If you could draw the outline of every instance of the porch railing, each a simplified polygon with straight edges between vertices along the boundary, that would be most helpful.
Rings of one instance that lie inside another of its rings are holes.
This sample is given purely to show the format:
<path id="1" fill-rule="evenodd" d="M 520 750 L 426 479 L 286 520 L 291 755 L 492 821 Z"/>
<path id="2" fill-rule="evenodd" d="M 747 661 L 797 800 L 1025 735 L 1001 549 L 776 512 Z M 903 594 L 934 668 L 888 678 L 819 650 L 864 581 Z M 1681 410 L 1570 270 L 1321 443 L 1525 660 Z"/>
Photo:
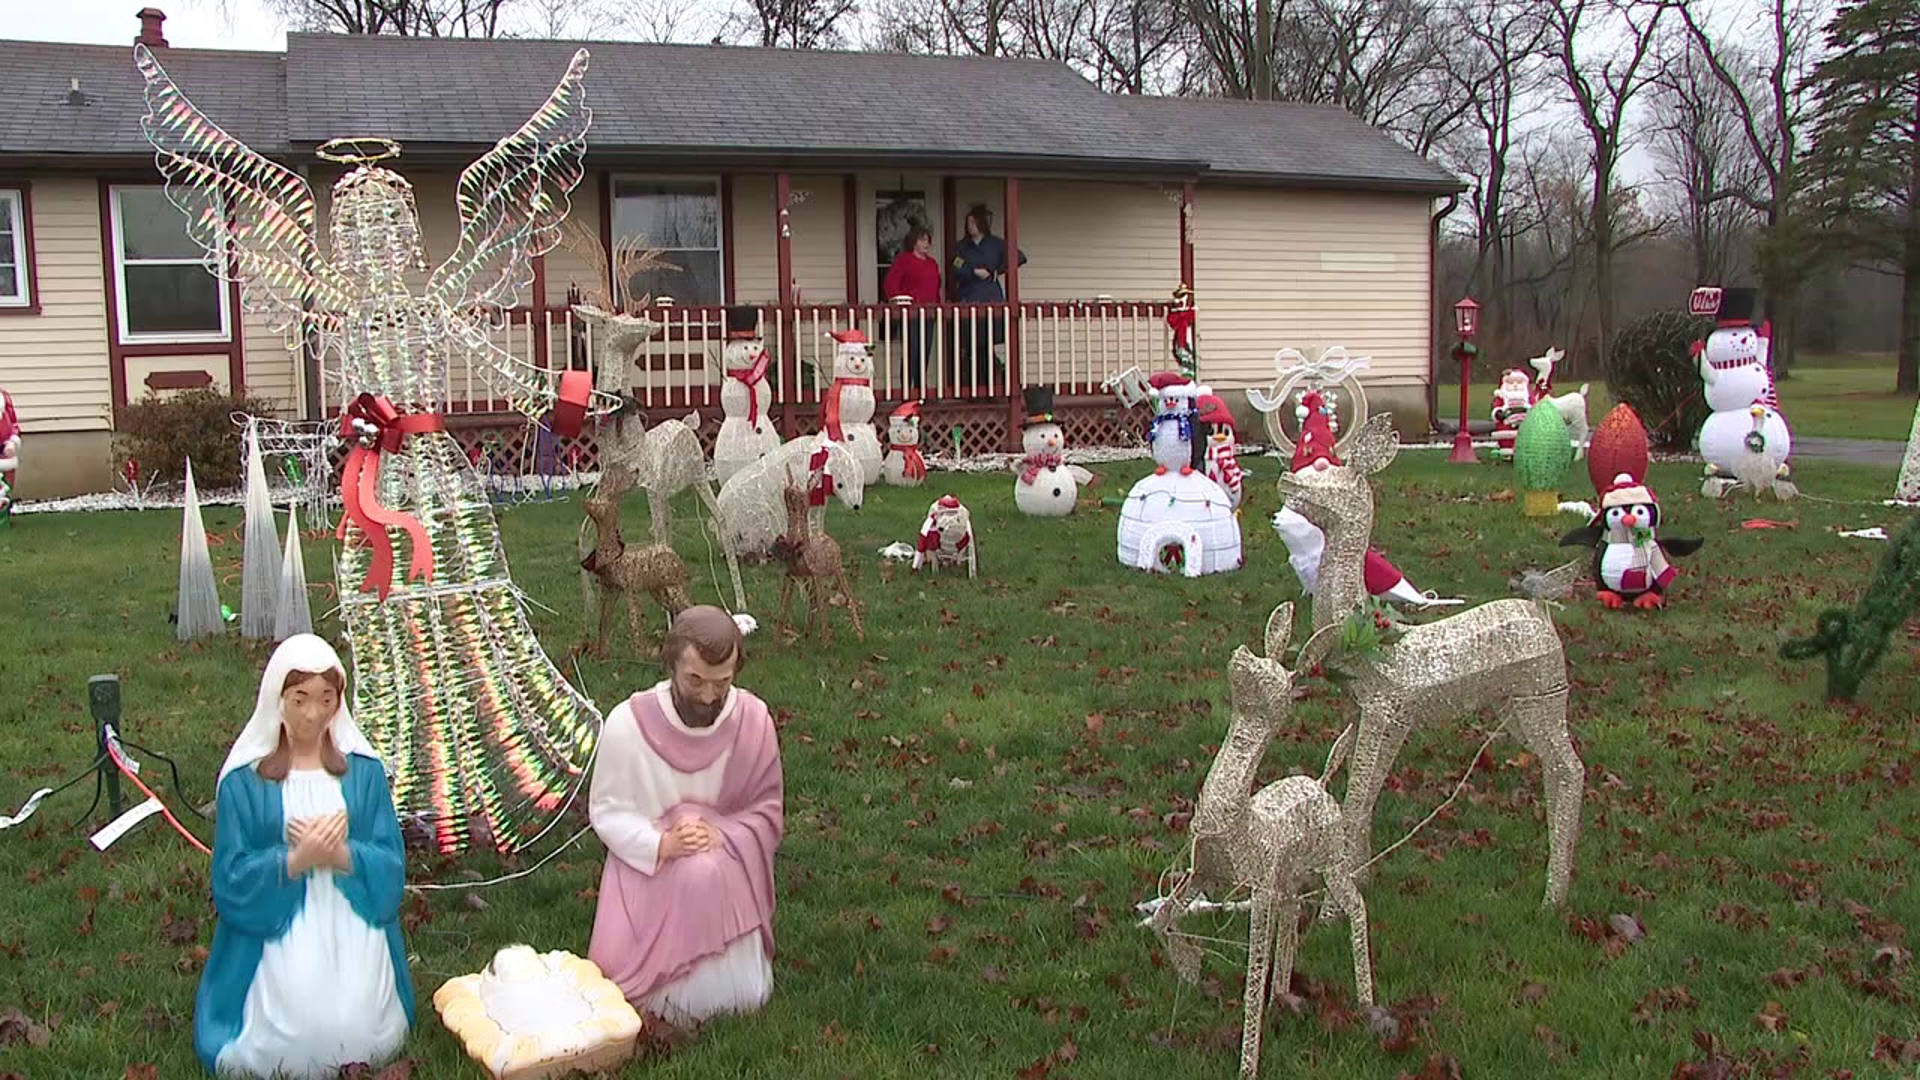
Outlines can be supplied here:
<path id="1" fill-rule="evenodd" d="M 833 379 L 834 331 L 860 329 L 872 345 L 874 394 L 883 401 L 917 397 L 931 401 L 1004 401 L 1031 384 L 1051 386 L 1059 396 L 1102 394 L 1101 383 L 1133 366 L 1151 372 L 1170 362 L 1166 302 L 1102 300 L 976 305 L 807 305 L 761 308 L 761 335 L 773 358 L 769 374 L 773 406 L 821 403 Z M 664 327 L 631 357 L 626 382 L 641 407 L 718 408 L 724 375 L 725 313 L 722 307 L 661 306 L 642 313 Z M 516 310 L 495 334 L 494 344 L 518 359 L 556 369 L 583 367 L 596 371 L 608 358 L 596 355 L 586 325 L 566 306 Z M 459 358 L 447 376 L 446 407 L 450 414 L 482 414 L 506 411 L 506 393 L 489 368 L 470 368 Z M 322 361 L 320 416 L 333 415 L 341 406 L 341 389 L 331 363 Z M 1010 358 L 1008 343 L 1018 340 L 1018 358 Z M 911 364 L 919 357 L 918 379 Z"/>

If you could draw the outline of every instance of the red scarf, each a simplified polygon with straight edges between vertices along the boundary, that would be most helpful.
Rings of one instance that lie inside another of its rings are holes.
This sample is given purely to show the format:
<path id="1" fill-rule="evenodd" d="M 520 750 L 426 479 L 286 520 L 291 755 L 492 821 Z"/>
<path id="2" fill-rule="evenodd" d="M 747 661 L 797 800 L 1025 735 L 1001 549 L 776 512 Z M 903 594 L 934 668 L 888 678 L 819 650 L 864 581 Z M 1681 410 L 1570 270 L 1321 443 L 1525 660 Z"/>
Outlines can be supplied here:
<path id="1" fill-rule="evenodd" d="M 870 380 L 866 378 L 836 377 L 830 385 L 825 402 L 824 422 L 828 436 L 835 441 L 844 441 L 841 417 L 841 392 L 845 387 L 856 386 L 864 387 L 870 385 Z"/>
<path id="2" fill-rule="evenodd" d="M 362 393 L 342 414 L 340 433 L 352 446 L 341 473 L 341 496 L 345 508 L 336 535 L 344 541 L 350 523 L 360 529 L 374 551 L 360 592 L 374 592 L 384 601 L 390 592 L 395 558 L 387 529 L 390 525 L 407 531 L 413 545 L 409 580 L 433 581 L 434 552 L 424 526 L 413 516 L 382 506 L 377 493 L 381 455 L 399 452 L 407 435 L 446 430 L 440 416 L 426 413 L 402 414 L 385 397 Z M 371 423 L 378 435 L 372 446 L 362 444 L 355 420 Z"/>
<path id="3" fill-rule="evenodd" d="M 744 383 L 749 391 L 749 409 L 747 419 L 750 426 L 757 426 L 760 413 L 759 386 L 764 383 L 770 360 L 769 354 L 763 350 L 758 359 L 750 368 L 728 368 L 725 374 Z"/>
<path id="4" fill-rule="evenodd" d="M 1020 476 L 1020 484 L 1031 485 L 1036 481 L 1038 473 L 1044 469 L 1057 468 L 1063 464 L 1063 457 L 1058 452 L 1042 452 L 1028 455 L 1022 459 L 1022 470 Z"/>
<path id="5" fill-rule="evenodd" d="M 903 467 L 903 478 L 909 479 L 924 480 L 928 474 L 924 458 L 916 444 L 912 445 L 895 445 L 891 448 L 901 456 Z"/>

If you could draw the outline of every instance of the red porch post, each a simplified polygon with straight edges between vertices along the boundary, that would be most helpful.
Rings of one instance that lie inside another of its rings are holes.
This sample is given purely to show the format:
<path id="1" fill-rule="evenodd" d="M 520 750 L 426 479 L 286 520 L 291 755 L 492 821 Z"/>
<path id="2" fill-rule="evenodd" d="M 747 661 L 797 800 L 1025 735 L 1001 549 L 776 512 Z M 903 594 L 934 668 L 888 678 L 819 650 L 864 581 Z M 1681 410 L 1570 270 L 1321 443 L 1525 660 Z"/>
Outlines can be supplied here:
<path id="1" fill-rule="evenodd" d="M 1196 185 L 1192 182 L 1185 182 L 1182 187 L 1180 209 L 1180 272 L 1181 282 L 1190 288 L 1194 288 L 1195 260 L 1194 232 L 1193 223 Z"/>
<path id="2" fill-rule="evenodd" d="M 857 308 L 860 302 L 859 281 L 863 270 L 859 264 L 857 174 L 844 174 L 843 179 L 843 221 L 846 303 L 851 308 Z M 884 304 L 888 298 L 880 295 L 879 301 Z"/>
<path id="3" fill-rule="evenodd" d="M 793 308 L 793 271 L 790 218 L 791 174 L 782 170 L 775 177 L 778 318 L 782 346 L 779 359 L 781 367 L 781 386 L 787 390 L 780 414 L 780 421 L 783 437 L 790 438 L 796 434 L 797 420 L 793 408 L 799 401 L 797 322 Z"/>
<path id="4" fill-rule="evenodd" d="M 1006 444 L 1009 451 L 1017 451 L 1021 448 L 1020 429 L 1023 404 L 1022 383 L 1020 301 L 1019 283 L 1018 210 L 1019 183 L 1017 177 L 1008 174 L 1004 181 L 1006 265 L 1005 288 L 1007 299 L 1007 339 L 1006 346 L 1008 399 L 1007 403 L 1008 421 Z"/>

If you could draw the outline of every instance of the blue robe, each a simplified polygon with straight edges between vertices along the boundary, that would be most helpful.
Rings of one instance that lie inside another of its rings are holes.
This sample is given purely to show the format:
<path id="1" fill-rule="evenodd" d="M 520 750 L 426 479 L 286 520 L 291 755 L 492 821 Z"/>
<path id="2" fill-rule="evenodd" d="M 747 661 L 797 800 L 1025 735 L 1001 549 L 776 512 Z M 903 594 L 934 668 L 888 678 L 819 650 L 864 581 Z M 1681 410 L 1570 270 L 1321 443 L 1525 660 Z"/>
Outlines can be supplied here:
<path id="1" fill-rule="evenodd" d="M 242 1033 L 247 997 L 267 942 L 285 935 L 305 902 L 307 878 L 286 878 L 288 850 L 280 784 L 262 779 L 252 765 L 232 770 L 218 787 L 212 879 L 217 920 L 210 952 L 196 996 L 194 1039 L 196 1053 L 208 1072 L 215 1072 L 220 1053 Z M 348 816 L 348 842 L 353 870 L 334 877 L 353 911 L 375 929 L 384 929 L 394 969 L 395 988 L 411 1027 L 415 1016 L 415 999 L 399 917 L 405 880 L 403 843 L 386 776 L 378 760 L 348 754 L 348 773 L 340 779 Z"/>

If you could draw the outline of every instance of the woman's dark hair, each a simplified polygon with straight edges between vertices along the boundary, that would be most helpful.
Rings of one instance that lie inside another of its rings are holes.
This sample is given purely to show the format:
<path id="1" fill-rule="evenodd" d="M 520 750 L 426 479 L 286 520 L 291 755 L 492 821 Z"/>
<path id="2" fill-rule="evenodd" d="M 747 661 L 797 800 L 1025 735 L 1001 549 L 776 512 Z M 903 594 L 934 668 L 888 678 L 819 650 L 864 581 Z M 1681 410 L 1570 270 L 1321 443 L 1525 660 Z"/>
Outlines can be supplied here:
<path id="1" fill-rule="evenodd" d="M 286 779 L 290 770 L 291 754 L 283 726 L 276 749 L 256 764 L 256 771 L 265 780 L 280 782 Z M 324 681 L 339 695 L 344 695 L 344 676 L 336 668 L 321 672 L 291 671 L 285 679 L 280 691 L 281 695 L 307 682 L 317 679 Z M 320 754 L 323 767 L 333 776 L 344 776 L 348 770 L 345 757 L 333 743 L 330 727 L 321 734 Z"/>
<path id="2" fill-rule="evenodd" d="M 982 237 L 992 235 L 992 226 L 993 214 L 984 203 L 976 203 L 967 210 L 966 218 L 977 222 Z"/>
<path id="3" fill-rule="evenodd" d="M 912 251 L 917 245 L 921 238 L 931 238 L 931 230 L 925 227 L 916 225 L 909 230 L 903 242 L 902 251 Z"/>

